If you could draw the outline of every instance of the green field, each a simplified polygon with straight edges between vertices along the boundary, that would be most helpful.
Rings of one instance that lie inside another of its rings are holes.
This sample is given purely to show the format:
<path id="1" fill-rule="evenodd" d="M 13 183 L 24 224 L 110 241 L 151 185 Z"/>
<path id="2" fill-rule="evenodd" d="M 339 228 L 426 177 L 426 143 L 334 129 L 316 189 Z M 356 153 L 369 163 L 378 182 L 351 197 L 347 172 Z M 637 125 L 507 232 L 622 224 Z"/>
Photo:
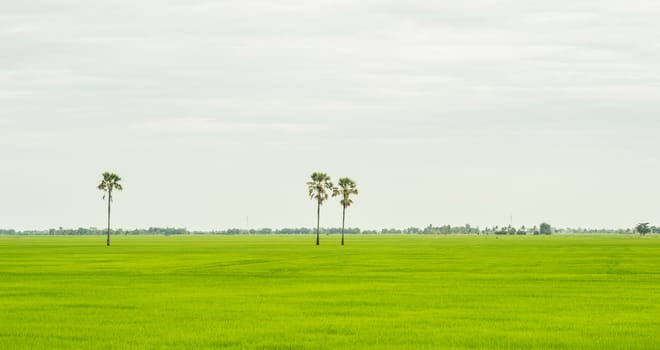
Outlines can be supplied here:
<path id="1" fill-rule="evenodd" d="M 321 246 L 315 247 L 313 236 L 114 236 L 112 247 L 104 247 L 104 237 L 0 237 L 0 349 L 355 349 L 660 349 L 660 237 L 608 236 L 505 236 L 350 236 L 342 249 L 338 236 L 321 236 Z"/>

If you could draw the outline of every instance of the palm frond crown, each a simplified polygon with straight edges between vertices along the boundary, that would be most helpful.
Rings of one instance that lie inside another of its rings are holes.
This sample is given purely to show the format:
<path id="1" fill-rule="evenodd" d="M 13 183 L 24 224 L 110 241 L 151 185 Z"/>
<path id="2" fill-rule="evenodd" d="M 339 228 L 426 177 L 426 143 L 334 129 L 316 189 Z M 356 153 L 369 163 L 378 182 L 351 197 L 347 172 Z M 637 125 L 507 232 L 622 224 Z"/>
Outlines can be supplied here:
<path id="1" fill-rule="evenodd" d="M 116 189 L 120 191 L 124 189 L 123 188 L 120 182 L 122 178 L 116 174 L 108 172 L 102 173 L 103 179 L 97 187 L 99 190 L 104 191 L 104 200 L 106 195 L 112 195 L 112 191 Z"/>
<path id="2" fill-rule="evenodd" d="M 358 193 L 357 187 L 355 182 L 349 178 L 345 177 L 340 179 L 338 183 L 338 187 L 333 188 L 333 196 L 341 196 L 342 198 L 340 202 L 343 207 L 347 207 L 351 205 L 354 201 L 349 197 L 352 195 L 357 195 Z"/>
<path id="3" fill-rule="evenodd" d="M 320 204 L 328 198 L 334 187 L 329 176 L 325 173 L 318 172 L 314 172 L 311 176 L 311 181 L 307 182 L 308 190 L 309 195 L 311 199 L 316 199 Z"/>

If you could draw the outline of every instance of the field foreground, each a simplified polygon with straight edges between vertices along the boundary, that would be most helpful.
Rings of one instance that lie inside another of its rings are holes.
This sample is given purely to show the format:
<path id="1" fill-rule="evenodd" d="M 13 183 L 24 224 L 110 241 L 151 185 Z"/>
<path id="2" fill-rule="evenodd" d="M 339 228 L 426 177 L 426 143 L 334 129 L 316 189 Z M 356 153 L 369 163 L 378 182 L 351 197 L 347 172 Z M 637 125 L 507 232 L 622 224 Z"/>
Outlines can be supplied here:
<path id="1" fill-rule="evenodd" d="M 184 236 L 113 237 L 113 247 L 104 247 L 104 237 L 0 237 L 0 349 L 355 349 L 660 349 L 660 237 L 606 236 L 495 237 L 475 236 L 373 236 L 349 235 L 346 247 L 340 247 L 338 236 L 321 236 L 321 246 L 315 248 L 313 236 Z"/>

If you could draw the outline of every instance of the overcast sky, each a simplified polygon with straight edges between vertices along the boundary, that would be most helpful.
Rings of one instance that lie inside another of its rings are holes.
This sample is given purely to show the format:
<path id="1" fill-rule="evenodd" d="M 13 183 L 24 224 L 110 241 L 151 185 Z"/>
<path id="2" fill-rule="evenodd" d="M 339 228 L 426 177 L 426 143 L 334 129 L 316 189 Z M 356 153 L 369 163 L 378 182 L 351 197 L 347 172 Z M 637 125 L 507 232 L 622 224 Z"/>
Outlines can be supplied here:
<path id="1" fill-rule="evenodd" d="M 606 0 L 558 1 L 295 0 L 190 1 L 0 0 L 0 228 L 104 227 L 106 207 L 96 186 L 107 169 L 123 176 L 124 191 L 115 195 L 113 222 L 116 227 L 172 226 L 206 230 L 245 227 L 279 227 L 315 226 L 316 205 L 307 196 L 305 183 L 313 171 L 326 171 L 334 180 L 347 175 L 356 181 L 361 192 L 348 212 L 347 225 L 374 228 L 438 225 L 507 225 L 511 214 L 515 225 L 534 225 L 546 220 L 554 226 L 629 227 L 642 220 L 660 224 L 660 2 L 653 0 L 613 1 Z M 334 198 L 323 206 L 321 226 L 341 225 L 340 203 Z"/>

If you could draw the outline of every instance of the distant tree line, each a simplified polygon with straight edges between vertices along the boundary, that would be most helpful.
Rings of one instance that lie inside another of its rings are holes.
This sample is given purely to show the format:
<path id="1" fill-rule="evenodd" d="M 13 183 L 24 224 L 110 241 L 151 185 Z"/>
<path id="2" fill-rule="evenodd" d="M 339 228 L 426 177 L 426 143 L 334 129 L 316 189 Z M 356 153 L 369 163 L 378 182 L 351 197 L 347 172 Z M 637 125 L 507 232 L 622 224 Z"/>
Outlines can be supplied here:
<path id="1" fill-rule="evenodd" d="M 289 234 L 309 234 L 316 233 L 316 228 L 306 228 L 291 228 L 273 229 L 269 228 L 253 229 L 248 229 L 250 230 L 234 228 L 222 231 L 214 231 L 211 233 L 220 234 Z M 340 234 L 342 229 L 341 227 L 333 228 L 321 228 L 319 230 L 320 234 Z M 344 228 L 344 232 L 348 234 L 357 234 L 364 233 L 358 228 L 350 228 Z"/>
<path id="2" fill-rule="evenodd" d="M 107 229 L 90 228 L 65 229 L 61 227 L 57 229 L 39 230 L 33 230 L 19 231 L 11 229 L 0 229 L 0 235 L 107 235 Z M 153 227 L 146 229 L 138 229 L 130 230 L 118 229 L 112 230 L 112 234 L 127 235 L 171 235 L 190 234 L 191 232 L 184 228 L 160 228 Z"/>
<path id="3" fill-rule="evenodd" d="M 553 228 L 549 226 L 542 225 L 531 227 L 524 227 L 514 228 L 510 226 L 497 226 L 481 228 L 469 225 L 459 226 L 444 225 L 440 226 L 429 225 L 424 228 L 413 227 L 403 228 L 364 229 L 347 227 L 343 229 L 345 234 L 466 234 L 497 235 L 536 235 L 557 233 L 596 234 L 630 234 L 637 233 L 636 228 L 616 229 L 563 228 Z M 184 235 L 207 234 L 229 235 L 248 234 L 262 235 L 281 234 L 316 234 L 316 228 L 288 228 L 274 229 L 268 228 L 250 229 L 232 228 L 223 230 L 203 231 L 192 231 L 185 228 L 169 228 L 151 227 L 146 229 L 118 229 L 112 230 L 112 234 L 117 235 Z M 60 227 L 59 229 L 18 231 L 13 229 L 0 229 L 0 235 L 106 235 L 108 229 L 90 228 L 65 229 Z M 341 234 L 341 227 L 319 228 L 321 234 Z M 654 226 L 647 226 L 648 233 L 660 233 L 660 227 Z"/>

